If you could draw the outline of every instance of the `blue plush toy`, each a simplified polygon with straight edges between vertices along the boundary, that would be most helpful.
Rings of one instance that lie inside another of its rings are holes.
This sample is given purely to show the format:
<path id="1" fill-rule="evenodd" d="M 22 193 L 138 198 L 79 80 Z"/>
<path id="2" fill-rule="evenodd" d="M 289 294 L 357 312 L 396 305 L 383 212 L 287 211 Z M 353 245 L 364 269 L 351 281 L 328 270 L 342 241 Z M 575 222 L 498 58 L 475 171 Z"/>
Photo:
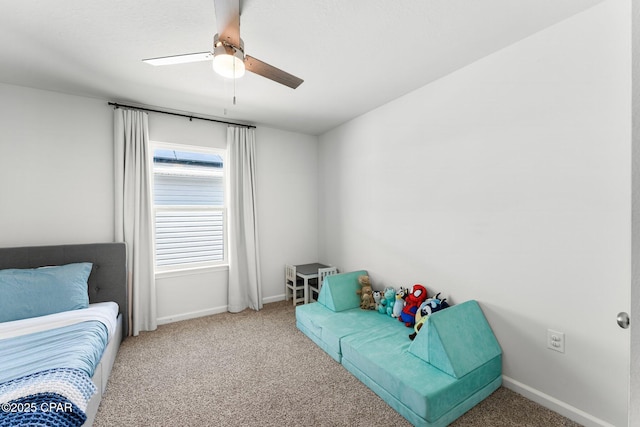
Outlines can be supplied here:
<path id="1" fill-rule="evenodd" d="M 446 301 L 446 298 L 442 299 L 439 298 L 440 293 L 438 293 L 433 297 L 429 298 L 421 304 L 415 316 L 414 332 L 409 335 L 410 340 L 414 340 L 415 337 L 425 321 L 427 320 L 430 315 L 436 312 L 449 307 L 449 305 Z"/>
<path id="2" fill-rule="evenodd" d="M 381 299 L 381 304 L 378 309 L 379 313 L 384 314 L 391 316 L 393 312 L 393 307 L 395 299 L 395 290 L 391 287 L 386 287 Z"/>
<path id="3" fill-rule="evenodd" d="M 380 294 L 380 302 L 377 309 L 380 314 L 386 314 L 386 309 L 387 301 L 385 297 L 385 293 L 387 289 L 385 288 Z"/>

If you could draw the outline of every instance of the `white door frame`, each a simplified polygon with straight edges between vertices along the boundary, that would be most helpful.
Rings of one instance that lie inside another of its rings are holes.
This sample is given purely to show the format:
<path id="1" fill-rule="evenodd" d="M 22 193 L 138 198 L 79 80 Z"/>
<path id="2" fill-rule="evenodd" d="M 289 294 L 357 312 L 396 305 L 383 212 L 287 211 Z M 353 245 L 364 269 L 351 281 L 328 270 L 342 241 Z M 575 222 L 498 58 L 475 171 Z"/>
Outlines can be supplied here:
<path id="1" fill-rule="evenodd" d="M 632 113 L 632 128 L 631 132 L 632 140 L 632 181 L 631 185 L 632 197 L 631 263 L 630 315 L 631 319 L 629 331 L 630 335 L 630 367 L 628 423 L 628 427 L 640 426 L 640 3 L 632 1 L 631 9 L 632 41 L 632 101 L 631 105 Z"/>

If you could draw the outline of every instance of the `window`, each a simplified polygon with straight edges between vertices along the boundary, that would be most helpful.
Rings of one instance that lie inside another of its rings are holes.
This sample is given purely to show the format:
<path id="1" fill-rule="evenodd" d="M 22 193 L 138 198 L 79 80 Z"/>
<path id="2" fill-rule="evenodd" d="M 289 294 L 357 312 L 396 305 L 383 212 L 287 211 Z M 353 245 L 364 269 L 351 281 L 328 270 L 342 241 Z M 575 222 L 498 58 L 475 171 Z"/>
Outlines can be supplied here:
<path id="1" fill-rule="evenodd" d="M 155 222 L 156 267 L 158 271 L 201 267 L 218 265 L 226 262 L 226 220 L 224 152 L 220 150 L 178 146 L 158 145 L 154 147 L 153 166 L 154 182 L 153 186 Z"/>

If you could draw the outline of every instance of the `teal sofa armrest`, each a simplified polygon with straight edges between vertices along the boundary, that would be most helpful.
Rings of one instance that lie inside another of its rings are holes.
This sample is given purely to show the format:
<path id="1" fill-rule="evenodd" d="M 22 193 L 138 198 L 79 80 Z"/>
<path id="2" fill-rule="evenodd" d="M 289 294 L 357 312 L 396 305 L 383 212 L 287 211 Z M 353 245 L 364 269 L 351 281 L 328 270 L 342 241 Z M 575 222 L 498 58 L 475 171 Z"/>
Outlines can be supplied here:
<path id="1" fill-rule="evenodd" d="M 480 307 L 475 300 L 470 300 L 435 313 L 427 319 L 409 348 L 411 353 L 444 372 L 456 378 L 460 378 L 493 359 L 502 355 L 502 351 L 497 340 Z"/>
<path id="2" fill-rule="evenodd" d="M 360 307 L 360 296 L 355 292 L 360 288 L 358 277 L 362 275 L 368 275 L 366 270 L 349 272 L 326 276 L 323 283 L 317 302 L 334 312 L 338 312 L 350 309 Z"/>

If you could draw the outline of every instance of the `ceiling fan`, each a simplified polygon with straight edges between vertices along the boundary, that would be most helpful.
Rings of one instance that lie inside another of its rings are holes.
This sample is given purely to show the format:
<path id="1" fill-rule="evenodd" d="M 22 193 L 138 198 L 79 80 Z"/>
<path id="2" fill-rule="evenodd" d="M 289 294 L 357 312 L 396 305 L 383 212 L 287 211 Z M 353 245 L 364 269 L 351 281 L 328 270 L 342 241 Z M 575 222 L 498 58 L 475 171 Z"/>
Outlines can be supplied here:
<path id="1" fill-rule="evenodd" d="M 244 43 L 240 36 L 240 9 L 239 0 L 214 0 L 215 9 L 218 32 L 214 37 L 212 51 L 145 59 L 142 61 L 152 65 L 167 65 L 200 61 L 213 60 L 213 70 L 224 77 L 233 79 L 242 77 L 247 70 L 289 87 L 295 89 L 304 81 L 295 76 L 244 53 Z"/>

